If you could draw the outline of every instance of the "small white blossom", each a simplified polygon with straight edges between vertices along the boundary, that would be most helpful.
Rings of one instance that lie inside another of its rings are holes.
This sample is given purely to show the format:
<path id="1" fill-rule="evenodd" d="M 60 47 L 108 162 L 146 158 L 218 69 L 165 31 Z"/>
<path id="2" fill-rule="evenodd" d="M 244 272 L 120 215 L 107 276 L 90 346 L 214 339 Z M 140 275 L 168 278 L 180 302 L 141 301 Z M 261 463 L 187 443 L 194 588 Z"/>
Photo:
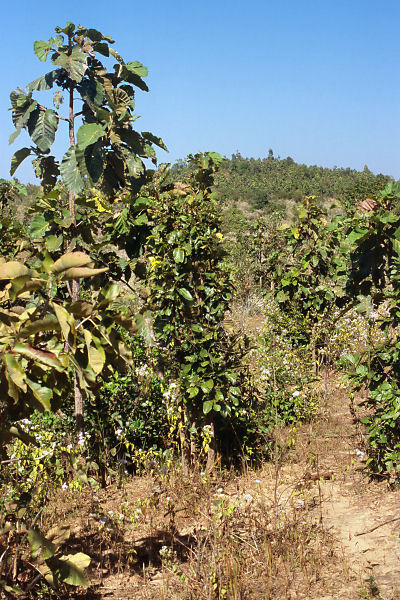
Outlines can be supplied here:
<path id="1" fill-rule="evenodd" d="M 292 393 L 292 397 L 298 397 L 300 395 L 300 391 L 297 390 Z"/>

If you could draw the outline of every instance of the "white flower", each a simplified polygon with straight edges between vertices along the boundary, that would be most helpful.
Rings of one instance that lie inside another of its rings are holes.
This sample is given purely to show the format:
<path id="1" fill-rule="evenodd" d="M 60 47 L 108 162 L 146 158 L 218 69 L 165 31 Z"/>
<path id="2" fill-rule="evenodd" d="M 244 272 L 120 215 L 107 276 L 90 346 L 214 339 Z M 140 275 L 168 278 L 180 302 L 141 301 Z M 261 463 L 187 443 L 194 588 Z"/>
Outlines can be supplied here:
<path id="1" fill-rule="evenodd" d="M 119 515 L 119 519 L 122 520 L 124 519 L 124 516 L 121 512 Z"/>
<path id="2" fill-rule="evenodd" d="M 67 483 L 63 483 L 61 487 L 62 487 L 62 491 L 63 489 L 64 491 L 68 489 L 68 485 Z"/>
<path id="3" fill-rule="evenodd" d="M 292 397 L 298 397 L 300 395 L 300 391 L 297 390 L 292 393 Z"/>
<path id="4" fill-rule="evenodd" d="M 223 493 L 223 488 L 219 488 L 215 491 L 218 493 Z"/>
<path id="5" fill-rule="evenodd" d="M 103 526 L 107 521 L 108 520 L 106 516 L 101 516 L 103 517 L 100 517 L 99 521 Z"/>
<path id="6" fill-rule="evenodd" d="M 108 513 L 109 515 L 113 516 L 113 514 L 114 514 L 112 510 L 109 510 Z"/>
<path id="7" fill-rule="evenodd" d="M 260 484 L 261 482 L 258 478 L 257 480 L 256 478 L 255 483 Z"/>
<path id="8" fill-rule="evenodd" d="M 122 434 L 122 429 L 118 428 L 120 429 L 115 430 L 115 434 L 117 438 L 120 438 Z"/>
<path id="9" fill-rule="evenodd" d="M 249 503 L 253 500 L 253 496 L 250 494 L 248 493 L 244 495 L 243 498 L 247 503 Z"/>

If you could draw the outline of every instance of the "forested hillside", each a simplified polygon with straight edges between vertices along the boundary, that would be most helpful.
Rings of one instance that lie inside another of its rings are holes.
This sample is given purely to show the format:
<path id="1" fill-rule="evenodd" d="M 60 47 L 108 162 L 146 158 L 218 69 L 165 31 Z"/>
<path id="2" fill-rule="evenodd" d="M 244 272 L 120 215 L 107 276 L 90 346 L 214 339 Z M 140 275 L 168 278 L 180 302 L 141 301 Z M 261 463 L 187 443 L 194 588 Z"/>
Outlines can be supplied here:
<path id="1" fill-rule="evenodd" d="M 314 165 L 297 164 L 291 157 L 283 158 L 275 157 L 271 149 L 266 158 L 246 158 L 237 153 L 224 161 L 216 178 L 215 188 L 221 201 L 229 203 L 233 201 L 249 203 L 253 208 L 263 209 L 269 212 L 277 210 L 285 211 L 286 201 L 299 202 L 305 195 L 315 195 L 323 199 L 337 199 L 346 206 L 354 206 L 357 201 L 369 196 L 373 196 L 391 180 L 390 176 L 381 174 L 375 175 L 365 166 L 362 172 L 353 169 L 336 167 L 332 169 Z M 173 171 L 177 176 L 182 174 L 185 168 L 185 161 L 179 161 L 173 166 Z"/>

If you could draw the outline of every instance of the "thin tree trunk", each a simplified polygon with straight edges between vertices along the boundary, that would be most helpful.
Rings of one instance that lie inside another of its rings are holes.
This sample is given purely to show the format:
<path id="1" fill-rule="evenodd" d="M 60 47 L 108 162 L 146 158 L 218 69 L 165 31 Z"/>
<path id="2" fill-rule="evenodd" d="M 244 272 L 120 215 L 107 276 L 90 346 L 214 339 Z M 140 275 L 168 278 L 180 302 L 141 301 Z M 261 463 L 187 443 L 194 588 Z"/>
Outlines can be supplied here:
<path id="1" fill-rule="evenodd" d="M 209 416 L 208 423 L 210 427 L 210 441 L 208 450 L 207 457 L 206 472 L 208 476 L 214 468 L 217 458 L 217 454 L 215 438 L 215 430 L 213 418 Z"/>
<path id="2" fill-rule="evenodd" d="M 180 423 L 180 428 L 179 433 L 181 449 L 182 470 L 184 477 L 188 477 L 190 473 L 190 450 L 187 435 L 186 429 L 186 425 L 183 418 Z"/>
<path id="3" fill-rule="evenodd" d="M 84 426 L 84 421 L 83 398 L 79 383 L 79 380 L 75 369 L 74 376 L 74 409 L 77 434 L 83 432 Z M 74 108 L 74 100 L 73 98 L 74 88 L 72 85 L 69 91 L 69 135 L 70 147 L 75 146 L 74 121 L 75 121 Z M 77 228 L 75 202 L 75 195 L 73 192 L 69 192 L 69 210 L 72 220 L 72 235 L 75 241 L 71 243 L 70 251 L 76 249 L 76 240 Z M 71 289 L 71 298 L 73 302 L 77 302 L 79 299 L 79 282 L 74 280 L 73 279 Z M 69 45 L 71 48 L 71 37 L 69 40 Z"/>

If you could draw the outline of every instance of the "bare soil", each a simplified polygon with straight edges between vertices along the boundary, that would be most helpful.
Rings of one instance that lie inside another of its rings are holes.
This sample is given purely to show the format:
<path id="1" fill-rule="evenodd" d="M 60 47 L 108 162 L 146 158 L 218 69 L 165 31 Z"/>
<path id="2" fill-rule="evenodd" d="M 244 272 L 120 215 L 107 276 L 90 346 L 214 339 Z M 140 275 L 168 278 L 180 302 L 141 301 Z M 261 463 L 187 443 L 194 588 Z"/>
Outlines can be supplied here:
<path id="1" fill-rule="evenodd" d="M 206 482 L 199 474 L 191 482 L 183 481 L 178 470 L 166 476 L 131 477 L 119 488 L 112 486 L 79 498 L 79 505 L 72 499 L 57 499 L 53 506 L 52 521 L 72 524 L 76 550 L 86 551 L 92 558 L 89 576 L 93 585 L 88 591 L 69 597 L 116 600 L 165 600 L 218 599 L 235 600 L 371 600 L 400 600 L 400 490 L 390 490 L 385 482 L 370 481 L 366 475 L 361 435 L 353 421 L 345 392 L 335 380 L 328 383 L 319 418 L 316 422 L 281 431 L 279 460 L 264 465 L 262 469 L 240 474 L 219 473 Z M 212 591 L 210 573 L 220 573 L 221 580 L 231 577 L 228 592 Z M 168 560 L 161 554 L 166 551 L 172 553 Z"/>

